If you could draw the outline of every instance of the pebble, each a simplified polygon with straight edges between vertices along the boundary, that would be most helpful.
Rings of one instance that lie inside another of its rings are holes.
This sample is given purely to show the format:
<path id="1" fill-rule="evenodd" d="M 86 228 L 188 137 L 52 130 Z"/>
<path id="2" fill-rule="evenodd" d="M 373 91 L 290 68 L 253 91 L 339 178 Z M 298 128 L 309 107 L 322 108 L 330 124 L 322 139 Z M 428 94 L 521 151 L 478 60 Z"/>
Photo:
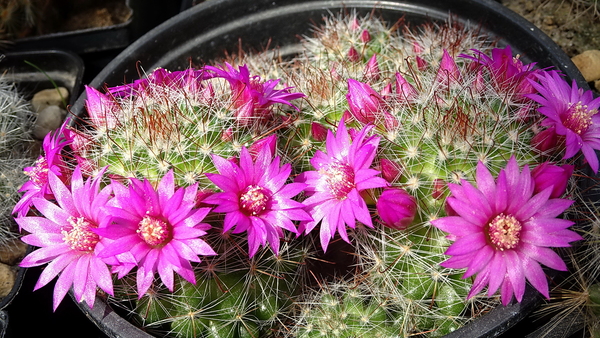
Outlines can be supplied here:
<path id="1" fill-rule="evenodd" d="M 18 264 L 25 255 L 28 247 L 28 245 L 20 240 L 17 238 L 4 245 L 0 246 L 0 263 L 7 264 L 13 266 Z"/>
<path id="2" fill-rule="evenodd" d="M 8 295 L 12 289 L 15 283 L 16 278 L 16 274 L 13 268 L 5 264 L 0 263 L 0 298 Z"/>
<path id="3" fill-rule="evenodd" d="M 62 109 L 55 105 L 50 105 L 39 111 L 33 130 L 33 134 L 35 138 L 42 140 L 48 133 L 60 127 L 67 113 L 66 110 Z"/>
<path id="4" fill-rule="evenodd" d="M 45 108 L 49 106 L 63 106 L 63 98 L 67 103 L 69 99 L 69 93 L 67 89 L 62 87 L 55 88 L 42 90 L 36 93 L 32 98 L 31 102 L 34 112 L 40 112 Z"/>
<path id="5" fill-rule="evenodd" d="M 600 91 L 600 80 L 596 80 L 595 83 L 595 88 L 599 93 Z"/>
<path id="6" fill-rule="evenodd" d="M 595 81 L 600 79 L 600 50 L 587 50 L 580 54 L 573 57 L 572 60 L 577 67 L 580 71 L 587 82 Z"/>

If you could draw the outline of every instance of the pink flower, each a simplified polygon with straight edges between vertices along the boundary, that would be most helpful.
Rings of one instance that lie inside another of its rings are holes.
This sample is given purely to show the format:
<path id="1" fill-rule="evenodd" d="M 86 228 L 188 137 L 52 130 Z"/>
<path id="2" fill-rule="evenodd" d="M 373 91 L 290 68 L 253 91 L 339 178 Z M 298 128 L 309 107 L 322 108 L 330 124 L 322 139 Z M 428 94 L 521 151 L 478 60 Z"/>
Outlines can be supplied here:
<path id="1" fill-rule="evenodd" d="M 322 247 L 325 251 L 331 239 L 338 231 L 343 240 L 349 242 L 345 226 L 347 224 L 350 228 L 354 228 L 357 220 L 369 227 L 373 227 L 370 213 L 360 192 L 369 189 L 384 187 L 389 184 L 382 178 L 377 176 L 379 171 L 370 168 L 376 153 L 380 138 L 376 136 L 366 137 L 373 125 L 366 126 L 354 136 L 352 143 L 343 119 L 339 124 L 336 135 L 328 131 L 326 146 L 327 153 L 318 150 L 310 161 L 316 171 L 308 171 L 299 175 L 297 180 L 307 184 L 306 192 L 310 197 L 303 201 L 314 220 L 301 222 L 298 230 L 307 234 L 313 230 L 317 224 L 321 222 L 320 239 Z"/>
<path id="2" fill-rule="evenodd" d="M 306 185 L 301 183 L 295 183 L 285 184 L 291 172 L 291 164 L 286 164 L 280 167 L 280 157 L 275 157 L 272 161 L 272 156 L 268 147 L 263 147 L 254 163 L 248 150 L 244 147 L 241 152 L 238 164 L 213 154 L 213 161 L 220 174 L 207 173 L 206 176 L 223 191 L 210 195 L 204 199 L 202 203 L 216 204 L 215 212 L 224 212 L 225 216 L 223 228 L 223 232 L 228 231 L 235 226 L 234 233 L 248 232 L 249 257 L 253 257 L 261 245 L 269 244 L 274 253 L 278 254 L 280 239 L 283 235 L 283 229 L 290 231 L 297 234 L 297 230 L 292 220 L 308 221 L 312 218 L 304 211 L 304 205 L 291 199 L 302 191 Z"/>
<path id="3" fill-rule="evenodd" d="M 52 191 L 58 205 L 40 197 L 33 198 L 32 203 L 43 217 L 32 216 L 16 218 L 17 224 L 31 234 L 22 237 L 23 242 L 40 248 L 24 258 L 20 265 L 24 267 L 32 267 L 49 263 L 42 273 L 35 287 L 36 290 L 45 285 L 60 274 L 54 288 L 53 308 L 56 309 L 72 285 L 75 297 L 79 303 L 83 300 L 92 308 L 94 304 L 97 286 L 109 294 L 113 294 L 111 275 L 107 266 L 96 254 L 104 247 L 104 241 L 94 230 L 104 227 L 112 220 L 104 208 L 111 195 L 111 188 L 107 187 L 99 191 L 102 173 L 94 178 L 84 182 L 79 167 L 74 169 L 70 190 L 52 170 L 47 173 L 48 185 Z"/>
<path id="4" fill-rule="evenodd" d="M 417 210 L 417 206 L 415 198 L 402 189 L 398 188 L 388 188 L 383 191 L 378 200 L 376 205 L 377 211 L 384 225 L 394 229 L 403 230 L 407 228 L 413 221 Z"/>
<path id="5" fill-rule="evenodd" d="M 86 97 L 86 108 L 92 124 L 97 128 L 104 129 L 111 129 L 115 128 L 118 122 L 119 114 L 119 105 L 114 98 L 102 93 L 95 88 L 85 85 Z"/>
<path id="6" fill-rule="evenodd" d="M 206 66 L 203 68 L 213 73 L 215 77 L 220 77 L 228 81 L 232 91 L 233 107 L 236 109 L 235 116 L 241 123 L 246 124 L 250 122 L 250 119 L 260 117 L 267 117 L 271 111 L 271 106 L 276 103 L 287 105 L 297 110 L 299 109 L 290 102 L 295 99 L 304 97 L 305 95 L 301 93 L 293 93 L 289 91 L 292 87 L 287 87 L 280 90 L 275 89 L 281 80 L 269 80 L 263 83 L 259 76 L 250 76 L 247 66 L 240 66 L 238 70 L 228 63 L 220 68 L 211 66 Z"/>
<path id="7" fill-rule="evenodd" d="M 44 154 L 37 159 L 33 166 L 24 168 L 24 172 L 31 178 L 19 189 L 19 192 L 25 192 L 13 209 L 12 213 L 20 217 L 27 215 L 32 205 L 34 198 L 52 198 L 52 191 L 49 185 L 48 176 L 50 172 L 60 179 L 65 183 L 68 179 L 66 169 L 66 164 L 61 154 L 64 147 L 73 141 L 65 137 L 64 132 L 68 121 L 65 122 L 59 129 L 47 134 L 43 141 L 42 149 Z"/>
<path id="8" fill-rule="evenodd" d="M 128 97 L 138 95 L 148 90 L 152 86 L 153 88 L 176 89 L 183 89 L 188 93 L 192 93 L 197 94 L 201 93 L 203 88 L 202 81 L 207 78 L 206 72 L 202 69 L 198 70 L 189 68 L 185 70 L 171 72 L 163 68 L 159 68 L 151 72 L 147 77 L 136 80 L 132 83 L 108 88 L 108 92 L 115 97 Z"/>
<path id="9" fill-rule="evenodd" d="M 348 93 L 346 96 L 348 103 L 350 112 L 355 119 L 364 124 L 374 123 L 380 115 L 383 116 L 379 111 L 384 104 L 384 102 L 381 96 L 367 84 L 352 79 L 348 79 Z"/>
<path id="10" fill-rule="evenodd" d="M 100 257 L 119 261 L 128 265 L 127 270 L 137 264 L 137 282 L 138 294 L 141 299 L 152 283 L 156 272 L 169 290 L 173 291 L 174 281 L 173 271 L 177 273 L 191 283 L 195 283 L 195 276 L 190 262 L 201 262 L 199 256 L 216 254 L 204 240 L 200 239 L 211 226 L 201 222 L 211 208 L 195 208 L 197 195 L 197 185 L 175 190 L 173 171 L 169 171 L 158 184 L 156 191 L 149 181 L 132 178 L 129 188 L 114 180 L 111 184 L 115 196 L 109 203 L 107 210 L 113 215 L 114 223 L 103 229 L 98 229 L 97 234 L 115 240 L 100 253 Z M 128 253 L 135 261 L 122 260 L 117 256 Z M 122 276 L 125 271 L 119 271 Z"/>
<path id="11" fill-rule="evenodd" d="M 500 288 L 503 305 L 507 305 L 514 295 L 520 303 L 524 292 L 526 280 L 544 296 L 549 297 L 546 277 L 540 263 L 556 270 L 566 270 L 566 265 L 550 247 L 568 247 L 570 242 L 582 239 L 577 233 L 567 229 L 574 222 L 556 218 L 572 204 L 571 200 L 550 198 L 552 188 L 547 188 L 534 195 L 534 182 L 526 165 L 521 172 L 515 158 L 511 157 L 505 169 L 501 170 L 496 180 L 481 162 L 477 166 L 476 176 L 477 188 L 463 179 L 462 185 L 448 184 L 452 195 L 446 200 L 455 215 L 439 218 L 430 222 L 436 227 L 449 233 L 448 237 L 455 241 L 444 254 L 453 256 L 440 265 L 449 268 L 458 269 L 467 268 L 463 278 L 478 274 L 468 295 L 469 299 L 479 292 L 487 285 L 489 297 Z"/>
<path id="12" fill-rule="evenodd" d="M 504 93 L 515 93 L 521 96 L 535 92 L 530 82 L 540 70 L 534 70 L 535 63 L 525 65 L 517 58 L 513 57 L 511 47 L 507 45 L 504 49 L 496 48 L 492 49 L 492 58 L 480 51 L 475 49 L 471 50 L 477 55 L 473 56 L 462 54 L 458 56 L 472 60 L 485 67 L 491 75 L 497 90 Z"/>
<path id="13" fill-rule="evenodd" d="M 558 198 L 564 194 L 567 186 L 568 181 L 572 176 L 574 169 L 574 165 L 566 165 L 558 166 L 548 163 L 550 162 L 545 162 L 532 169 L 531 175 L 535 185 L 534 192 L 536 194 L 544 190 L 549 187 L 552 187 L 552 192 L 549 198 Z"/>
<path id="14" fill-rule="evenodd" d="M 543 126 L 552 127 L 557 135 L 565 137 L 565 153 L 563 158 L 567 159 L 572 157 L 581 150 L 585 158 L 594 172 L 598 173 L 599 163 L 595 150 L 600 149 L 600 116 L 597 111 L 600 106 L 600 98 L 594 98 L 591 90 L 584 92 L 579 88 L 574 79 L 571 86 L 555 71 L 542 72 L 539 78 L 540 83 L 531 81 L 532 86 L 537 90 L 539 94 L 526 96 L 542 105 L 537 110 L 548 118 L 541 122 Z"/>

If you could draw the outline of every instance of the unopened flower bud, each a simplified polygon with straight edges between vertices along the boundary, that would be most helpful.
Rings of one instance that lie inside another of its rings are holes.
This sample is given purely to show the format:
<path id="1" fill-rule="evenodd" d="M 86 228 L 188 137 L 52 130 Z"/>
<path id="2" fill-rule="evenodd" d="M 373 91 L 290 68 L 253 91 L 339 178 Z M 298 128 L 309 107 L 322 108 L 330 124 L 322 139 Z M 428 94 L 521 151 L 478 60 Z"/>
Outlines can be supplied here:
<path id="1" fill-rule="evenodd" d="M 403 230 L 407 228 L 413 221 L 417 210 L 417 206 L 415 198 L 402 189 L 398 188 L 390 188 L 383 191 L 377 202 L 376 208 L 381 220 L 384 225 L 394 229 Z"/>

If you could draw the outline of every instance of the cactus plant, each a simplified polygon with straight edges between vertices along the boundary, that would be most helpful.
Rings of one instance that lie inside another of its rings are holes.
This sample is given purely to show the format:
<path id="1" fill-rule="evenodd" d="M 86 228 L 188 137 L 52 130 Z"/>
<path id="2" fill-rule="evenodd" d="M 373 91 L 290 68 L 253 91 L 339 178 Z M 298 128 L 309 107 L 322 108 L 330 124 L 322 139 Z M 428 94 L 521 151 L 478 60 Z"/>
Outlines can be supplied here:
<path id="1" fill-rule="evenodd" d="M 438 337 L 459 328 L 500 302 L 521 301 L 526 280 L 546 296 L 549 289 L 539 263 L 562 270 L 564 263 L 549 247 L 567 246 L 581 237 L 567 228 L 573 223 L 557 217 L 573 203 L 562 197 L 575 166 L 564 163 L 580 151 L 595 172 L 599 162 L 591 150 L 598 148 L 595 120 L 600 101 L 561 81 L 557 72 L 538 70 L 513 56 L 510 47 L 498 48 L 480 32 L 453 22 L 402 29 L 374 17 L 352 15 L 327 18 L 326 23 L 303 41 L 305 51 L 289 61 L 274 61 L 266 54 L 234 56 L 222 63 L 172 73 L 160 68 L 134 83 L 111 88 L 106 93 L 87 87 L 87 119 L 76 119 L 75 125 L 49 137 L 44 164 L 49 178 L 24 206 L 34 206 L 45 218 L 20 215 L 17 222 L 32 234 L 22 240 L 45 247 L 25 263 L 31 267 L 54 259 L 42 283 L 61 272 L 60 285 L 73 284 L 76 299 L 93 306 L 89 285 L 101 287 L 113 302 L 133 303 L 136 320 L 151 330 L 180 337 L 334 336 L 353 337 L 369 334 L 379 337 L 421 334 Z M 118 277 L 112 284 L 86 265 L 64 263 L 74 257 L 104 270 L 107 264 Z M 80 195 L 101 211 L 92 214 L 72 199 Z M 72 276 L 77 272 L 88 273 L 90 280 Z M 488 285 L 488 297 L 475 296 Z M 68 225 L 57 227 L 58 219 L 66 218 Z M 64 294 L 56 290 L 55 307 Z M 57 258 L 53 252 L 68 245 Z"/>
<path id="2" fill-rule="evenodd" d="M 28 179 L 22 173 L 21 169 L 32 162 L 34 141 L 30 134 L 34 116 L 28 102 L 24 98 L 17 90 L 14 84 L 0 77 L 0 196 L 1 200 L 0 217 L 0 247 L 18 236 L 18 232 L 11 215 L 12 208 L 18 201 L 20 197 L 18 190 Z"/>

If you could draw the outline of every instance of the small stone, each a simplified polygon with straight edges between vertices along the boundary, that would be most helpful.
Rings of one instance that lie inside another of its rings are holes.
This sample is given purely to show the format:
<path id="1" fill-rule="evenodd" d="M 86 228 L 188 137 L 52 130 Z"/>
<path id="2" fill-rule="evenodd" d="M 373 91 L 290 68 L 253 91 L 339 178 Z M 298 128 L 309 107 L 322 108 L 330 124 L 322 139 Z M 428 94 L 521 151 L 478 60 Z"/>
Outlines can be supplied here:
<path id="1" fill-rule="evenodd" d="M 13 288 L 15 284 L 16 276 L 14 269 L 9 266 L 5 264 L 0 263 L 0 298 L 7 296 Z"/>
<path id="2" fill-rule="evenodd" d="M 595 83 L 595 88 L 599 93 L 600 91 L 600 80 L 596 80 Z"/>
<path id="3" fill-rule="evenodd" d="M 600 50 L 587 50 L 580 54 L 573 57 L 572 60 L 584 77 L 587 82 L 594 81 L 600 79 Z"/>
<path id="4" fill-rule="evenodd" d="M 15 265 L 25 256 L 28 245 L 17 238 L 9 242 L 4 245 L 0 246 L 0 263 L 11 265 Z"/>
<path id="5" fill-rule="evenodd" d="M 35 123 L 33 131 L 34 137 L 41 140 L 50 132 L 60 127 L 66 115 L 66 111 L 57 106 L 48 106 L 41 111 L 39 111 L 38 116 Z"/>
<path id="6" fill-rule="evenodd" d="M 62 87 L 55 88 L 42 90 L 36 93 L 33 97 L 31 101 L 32 106 L 35 112 L 40 112 L 45 108 L 49 106 L 63 106 L 63 101 L 68 102 L 69 97 L 69 93 L 67 89 Z"/>

